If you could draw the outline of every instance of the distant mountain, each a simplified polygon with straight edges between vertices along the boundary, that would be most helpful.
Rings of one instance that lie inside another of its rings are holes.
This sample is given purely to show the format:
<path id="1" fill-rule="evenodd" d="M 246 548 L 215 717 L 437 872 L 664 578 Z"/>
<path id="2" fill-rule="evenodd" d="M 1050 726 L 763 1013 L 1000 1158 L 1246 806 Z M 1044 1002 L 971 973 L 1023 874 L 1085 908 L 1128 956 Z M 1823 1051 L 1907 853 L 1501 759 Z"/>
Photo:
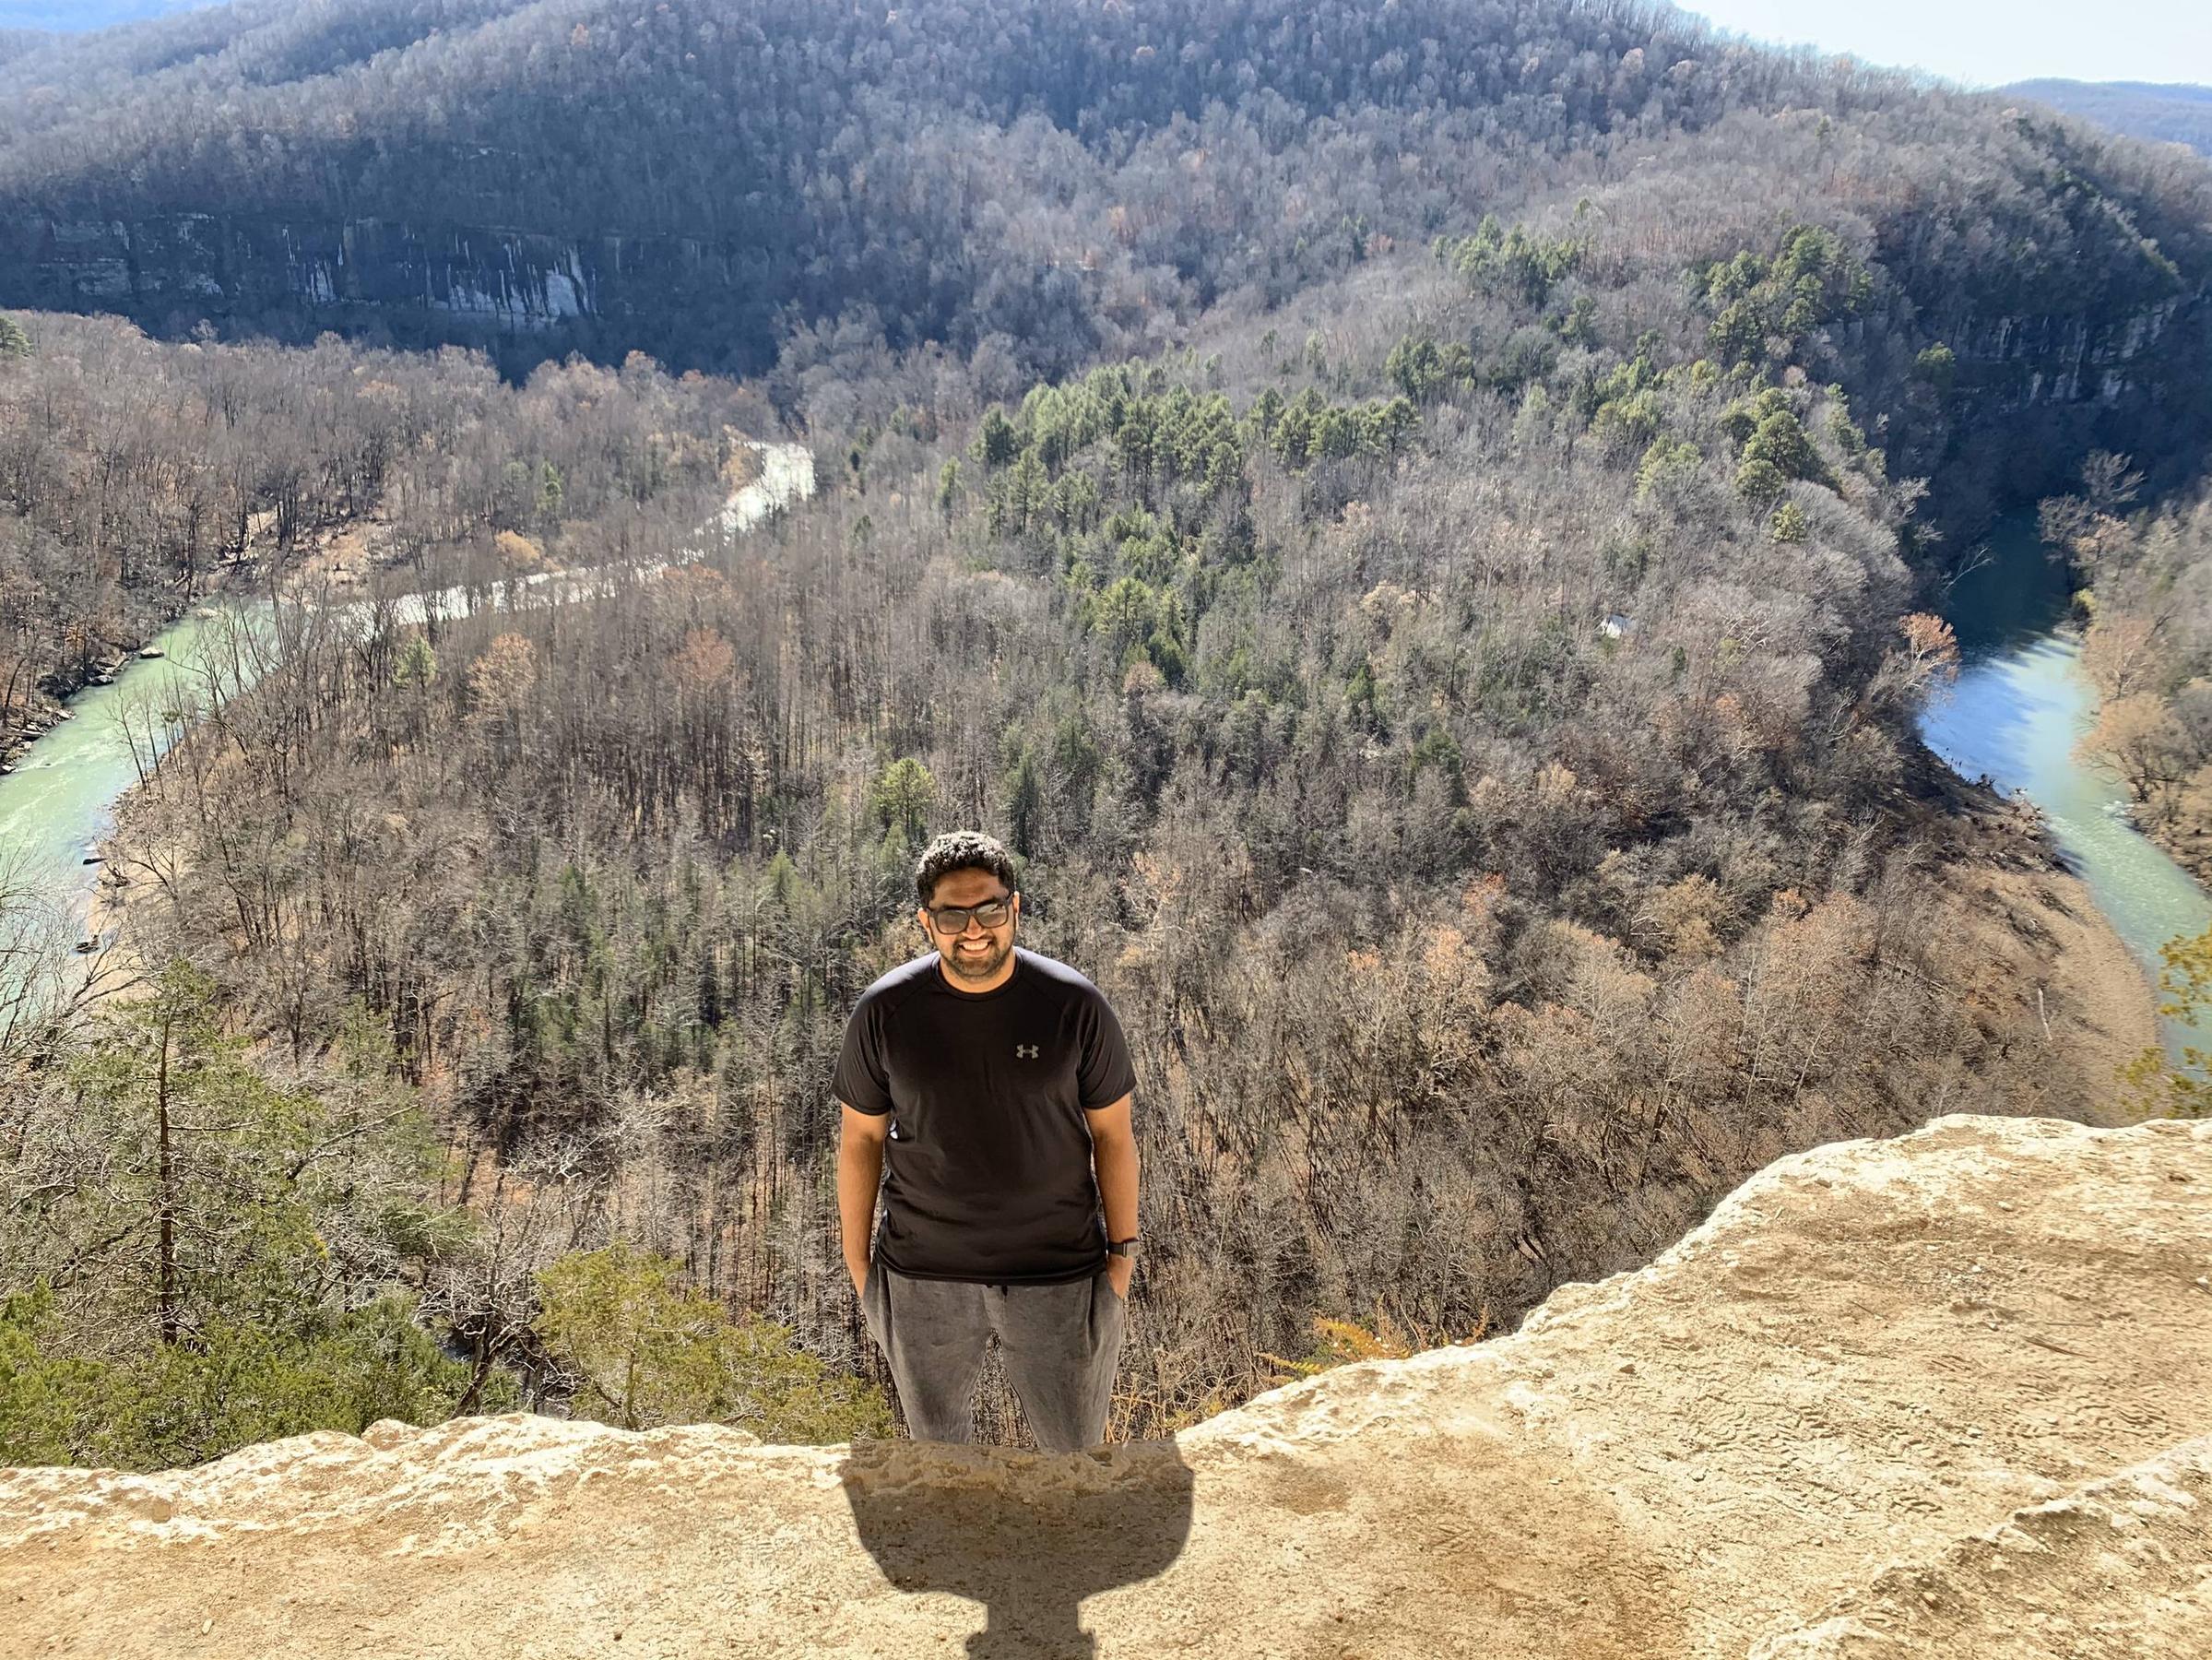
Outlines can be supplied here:
<path id="1" fill-rule="evenodd" d="M 931 342 L 990 366 L 1000 392 L 1154 347 L 1162 331 L 1224 300 L 1267 306 L 1380 254 L 1638 169 L 1632 210 L 1659 216 L 1706 190 L 1677 165 L 1787 184 L 1804 122 L 1810 166 L 1940 172 L 1914 199 L 1944 234 L 1886 217 L 1875 233 L 1928 342 L 2067 390 L 2101 387 L 2064 328 L 2120 329 L 2196 288 L 2144 255 L 2141 237 L 2193 274 L 2202 215 L 2119 158 L 2000 119 L 2001 99 L 1926 89 L 1910 76 L 1720 43 L 1687 15 L 1630 0 L 1366 0 L 1315 8 L 1297 0 L 1118 0 L 1095 7 L 984 0 L 861 7 L 838 0 L 242 0 L 101 33 L 61 36 L 0 62 L 0 304 L 123 314 L 173 339 L 199 326 L 305 343 L 327 328 L 400 345 L 483 343 L 515 374 L 574 350 L 612 363 L 634 348 L 671 366 L 754 375 L 794 345 L 791 374 L 878 334 L 889 352 Z M 2088 175 L 2133 217 L 2082 217 L 2032 181 Z M 1684 265 L 1753 244 L 1750 222 L 1724 235 L 1669 233 Z M 2034 341 L 1984 333 L 1995 317 L 2040 318 Z M 1892 151 L 1903 127 L 1926 134 L 1916 157 Z"/>
<path id="2" fill-rule="evenodd" d="M 56 4 L 50 0 L 0 0 L 0 34 L 14 29 L 59 32 L 83 32 L 214 5 L 218 0 L 77 0 L 72 4 Z"/>
<path id="3" fill-rule="evenodd" d="M 2203 154 L 2212 155 L 2212 87 L 2185 84 L 2164 85 L 2135 82 L 2089 83 L 2062 79 L 2038 79 L 2013 84 L 2001 90 L 2033 99 L 2128 136 L 2187 145 Z"/>

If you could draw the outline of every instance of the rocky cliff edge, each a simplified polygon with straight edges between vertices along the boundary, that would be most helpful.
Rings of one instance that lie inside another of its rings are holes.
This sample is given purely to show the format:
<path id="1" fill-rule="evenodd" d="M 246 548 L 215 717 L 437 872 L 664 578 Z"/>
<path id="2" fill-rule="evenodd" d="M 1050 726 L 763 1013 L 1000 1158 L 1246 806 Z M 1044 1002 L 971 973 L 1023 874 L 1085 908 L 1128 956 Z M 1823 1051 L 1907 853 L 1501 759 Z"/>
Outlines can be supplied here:
<path id="1" fill-rule="evenodd" d="M 0 1654 L 372 1656 L 853 1655 L 1590 1656 L 2212 1655 L 2212 1125 L 2165 1121 L 2102 1132 L 2056 1120 L 1950 1117 L 1896 1140 L 1836 1144 L 1777 1162 L 1727 1198 L 1705 1225 L 1646 1269 L 1561 1289 L 1511 1337 L 1334 1370 L 1269 1393 L 1174 1439 L 1066 1457 L 903 1441 L 793 1449 L 713 1426 L 633 1432 L 521 1415 L 297 1437 L 158 1476 L 54 1469 L 0 1470 Z"/>

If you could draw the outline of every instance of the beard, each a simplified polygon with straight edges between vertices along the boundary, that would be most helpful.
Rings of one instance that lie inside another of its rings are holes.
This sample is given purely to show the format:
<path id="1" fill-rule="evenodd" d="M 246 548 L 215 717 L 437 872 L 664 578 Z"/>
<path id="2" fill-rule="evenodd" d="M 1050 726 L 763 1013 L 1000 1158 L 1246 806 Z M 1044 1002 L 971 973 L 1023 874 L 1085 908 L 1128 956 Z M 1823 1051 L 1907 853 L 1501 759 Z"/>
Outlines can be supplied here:
<path id="1" fill-rule="evenodd" d="M 1003 944 L 994 939 L 981 950 L 966 950 L 957 941 L 948 954 L 948 966 L 954 974 L 962 978 L 983 979 L 996 974 L 1011 950 L 1011 944 Z"/>

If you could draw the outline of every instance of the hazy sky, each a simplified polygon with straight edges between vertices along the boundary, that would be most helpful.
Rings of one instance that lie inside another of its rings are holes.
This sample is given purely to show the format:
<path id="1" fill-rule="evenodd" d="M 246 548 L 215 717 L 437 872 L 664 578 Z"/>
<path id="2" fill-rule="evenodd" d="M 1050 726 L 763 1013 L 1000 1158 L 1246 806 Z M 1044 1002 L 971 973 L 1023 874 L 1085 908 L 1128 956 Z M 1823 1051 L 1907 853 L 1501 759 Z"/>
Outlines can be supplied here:
<path id="1" fill-rule="evenodd" d="M 1720 29 L 1784 44 L 1808 43 L 1873 63 L 1922 68 L 1963 84 L 1990 87 L 2036 77 L 2212 84 L 2212 5 L 2204 0 L 1676 0 Z"/>
<path id="2" fill-rule="evenodd" d="M 215 4 L 217 0 L 0 0 L 0 26 L 64 31 L 86 30 Z"/>
<path id="3" fill-rule="evenodd" d="M 2045 77 L 2094 80 L 2212 83 L 2212 0 L 1676 0 L 1723 30 L 1783 44 L 1806 43 L 1875 63 L 1922 68 L 1963 84 L 1985 87 Z M 212 0 L 0 0 L 0 23 L 49 28 L 90 28 L 124 18 L 209 5 Z"/>

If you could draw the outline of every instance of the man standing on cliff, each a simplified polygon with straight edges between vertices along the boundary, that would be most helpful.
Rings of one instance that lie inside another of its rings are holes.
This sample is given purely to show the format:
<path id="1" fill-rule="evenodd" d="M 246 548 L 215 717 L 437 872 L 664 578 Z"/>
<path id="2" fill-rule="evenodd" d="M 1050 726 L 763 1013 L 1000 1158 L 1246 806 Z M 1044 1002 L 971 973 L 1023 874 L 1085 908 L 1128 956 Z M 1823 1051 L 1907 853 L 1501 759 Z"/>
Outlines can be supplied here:
<path id="1" fill-rule="evenodd" d="M 990 1334 L 997 1334 L 1006 1373 L 1042 1450 L 1076 1452 L 1102 1442 L 1137 1247 L 1138 1162 L 1130 1120 L 1134 1073 L 1120 1025 L 1102 992 L 1079 971 L 1013 943 L 1021 908 L 1010 854 L 981 833 L 952 832 L 935 838 L 917 864 L 917 924 L 934 947 L 869 985 L 850 1014 L 832 1085 L 843 1109 L 837 1177 L 844 1253 L 869 1329 L 887 1358 L 910 1431 L 917 1440 L 972 1441 L 972 1396 Z M 887 1158 L 882 1231 L 869 1250 L 879 1179 Z"/>

